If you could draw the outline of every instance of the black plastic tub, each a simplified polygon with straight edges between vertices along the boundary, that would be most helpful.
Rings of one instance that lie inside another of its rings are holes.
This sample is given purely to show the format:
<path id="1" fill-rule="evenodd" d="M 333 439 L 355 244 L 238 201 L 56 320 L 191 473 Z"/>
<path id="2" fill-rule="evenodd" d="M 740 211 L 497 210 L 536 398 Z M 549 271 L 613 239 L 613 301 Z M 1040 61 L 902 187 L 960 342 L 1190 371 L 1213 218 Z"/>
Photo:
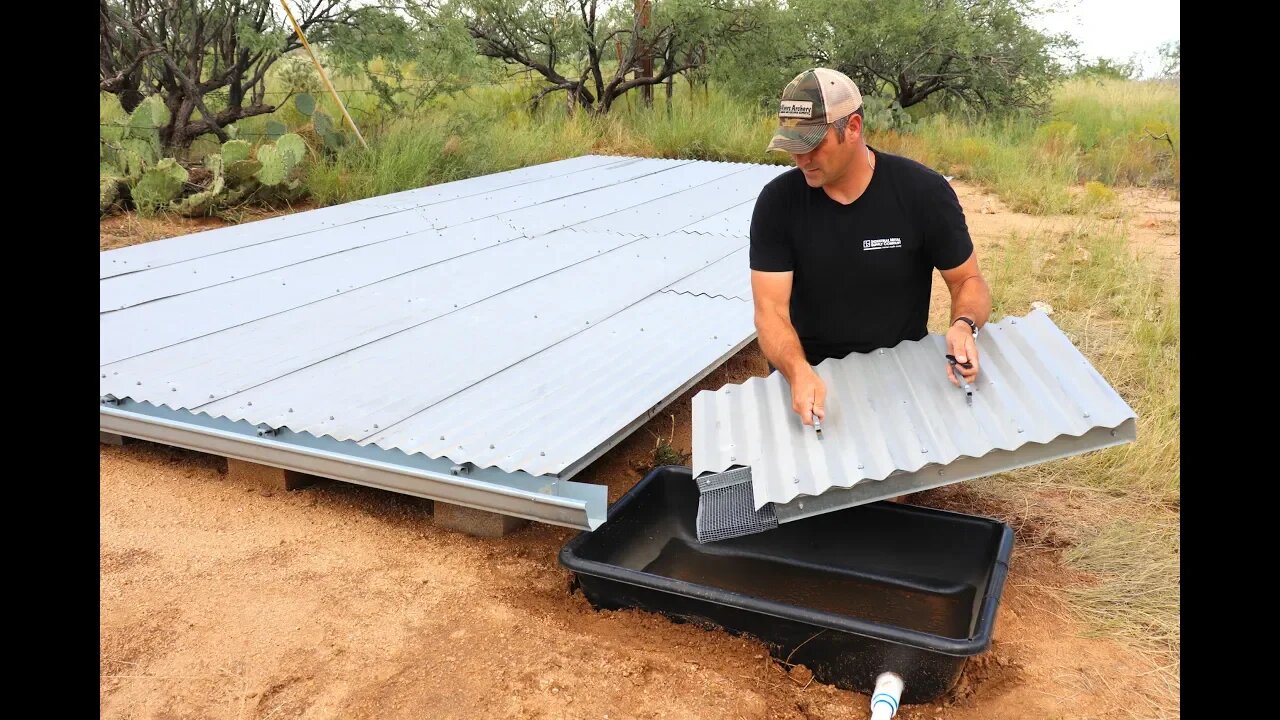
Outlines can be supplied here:
<path id="1" fill-rule="evenodd" d="M 877 502 L 796 521 L 759 534 L 701 545 L 695 532 L 698 492 L 689 467 L 663 466 L 652 471 L 608 510 L 608 521 L 596 531 L 581 533 L 564 546 L 559 557 L 591 604 L 598 609 L 636 608 L 756 637 L 769 645 L 771 656 L 810 668 L 818 681 L 870 695 L 880 672 L 895 671 L 904 678 L 903 703 L 931 702 L 948 692 L 959 678 L 966 659 L 988 650 L 1014 539 L 1010 527 L 991 519 L 889 502 Z"/>

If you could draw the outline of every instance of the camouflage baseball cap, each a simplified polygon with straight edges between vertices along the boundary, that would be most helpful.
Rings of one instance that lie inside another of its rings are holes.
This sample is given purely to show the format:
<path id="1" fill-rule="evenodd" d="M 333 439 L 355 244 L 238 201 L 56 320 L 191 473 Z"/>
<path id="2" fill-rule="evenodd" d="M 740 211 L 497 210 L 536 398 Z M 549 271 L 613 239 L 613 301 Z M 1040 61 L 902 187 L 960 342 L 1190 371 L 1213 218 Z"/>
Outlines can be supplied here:
<path id="1" fill-rule="evenodd" d="M 784 88 L 779 109 L 779 126 L 765 151 L 779 150 L 794 153 L 810 152 L 822 140 L 829 125 L 859 109 L 862 104 L 862 97 L 855 83 L 845 74 L 826 68 L 816 68 L 800 73 Z"/>

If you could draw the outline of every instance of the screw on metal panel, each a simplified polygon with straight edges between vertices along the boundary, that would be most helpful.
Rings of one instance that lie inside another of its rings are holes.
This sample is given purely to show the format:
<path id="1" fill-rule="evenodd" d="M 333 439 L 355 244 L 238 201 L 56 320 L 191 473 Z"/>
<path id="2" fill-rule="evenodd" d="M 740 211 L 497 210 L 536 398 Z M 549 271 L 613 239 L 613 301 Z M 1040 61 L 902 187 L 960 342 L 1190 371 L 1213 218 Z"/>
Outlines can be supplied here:
<path id="1" fill-rule="evenodd" d="M 494 444 L 490 444 L 489 449 L 495 449 L 495 445 Z"/>
<path id="2" fill-rule="evenodd" d="M 864 469 L 864 464 L 860 463 L 857 465 L 857 469 Z"/>
<path id="3" fill-rule="evenodd" d="M 139 379 L 136 384 L 141 387 L 142 383 Z"/>
<path id="4" fill-rule="evenodd" d="M 1090 413 L 1088 412 L 1084 412 L 1083 417 L 1088 418 L 1090 417 Z"/>
<path id="5" fill-rule="evenodd" d="M 215 395 L 213 394 L 208 395 L 209 399 L 214 399 L 215 397 Z"/>
<path id="6" fill-rule="evenodd" d="M 545 451 L 540 451 L 540 456 L 546 457 L 545 456 Z"/>
<path id="7" fill-rule="evenodd" d="M 922 454 L 927 453 L 928 451 L 928 449 L 926 448 L 922 448 L 921 450 Z"/>
<path id="8" fill-rule="evenodd" d="M 334 416 L 331 415 L 329 418 L 329 420 L 333 420 L 335 419 Z"/>
<path id="9" fill-rule="evenodd" d="M 803 509 L 804 507 L 803 502 L 799 502 L 798 505 L 799 509 Z"/>
<path id="10" fill-rule="evenodd" d="M 1116 431 L 1111 429 L 1110 434 L 1113 438 L 1116 434 Z"/>
<path id="11" fill-rule="evenodd" d="M 944 471 L 940 469 L 936 473 L 940 476 L 944 475 Z"/>
<path id="12" fill-rule="evenodd" d="M 1024 429 L 1020 427 L 1018 429 L 1017 427 L 1017 432 L 1021 434 L 1022 433 L 1024 432 Z"/>

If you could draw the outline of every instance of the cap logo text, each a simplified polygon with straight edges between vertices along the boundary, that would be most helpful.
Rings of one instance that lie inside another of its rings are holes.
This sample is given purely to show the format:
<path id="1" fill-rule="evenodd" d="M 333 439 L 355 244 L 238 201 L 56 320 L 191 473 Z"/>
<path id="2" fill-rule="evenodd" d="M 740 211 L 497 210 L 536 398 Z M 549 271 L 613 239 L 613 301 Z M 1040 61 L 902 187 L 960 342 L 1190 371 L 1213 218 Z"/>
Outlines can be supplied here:
<path id="1" fill-rule="evenodd" d="M 779 112 L 779 117 L 788 117 L 813 118 L 813 101 L 783 100 L 781 104 Z"/>

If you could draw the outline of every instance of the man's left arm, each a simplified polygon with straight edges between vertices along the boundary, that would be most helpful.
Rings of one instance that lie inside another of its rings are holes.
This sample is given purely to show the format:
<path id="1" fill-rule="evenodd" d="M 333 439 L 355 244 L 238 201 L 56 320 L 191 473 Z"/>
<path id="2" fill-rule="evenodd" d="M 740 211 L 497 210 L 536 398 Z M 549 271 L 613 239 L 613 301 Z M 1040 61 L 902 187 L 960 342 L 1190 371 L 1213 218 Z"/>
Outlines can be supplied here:
<path id="1" fill-rule="evenodd" d="M 971 368 L 958 367 L 965 380 L 971 384 L 975 381 L 979 371 L 979 355 L 974 336 L 975 328 L 982 328 L 989 318 L 991 307 L 990 289 L 978 266 L 977 256 L 975 251 L 958 267 L 940 271 L 948 287 L 951 298 L 950 324 L 945 336 L 949 354 L 955 356 L 958 363 L 971 363 Z M 947 371 L 948 377 L 953 384 L 960 385 L 948 362 Z M 966 318 L 974 323 L 973 327 L 960 318 Z"/>
<path id="2" fill-rule="evenodd" d="M 945 335 L 948 351 L 960 363 L 972 364 L 969 368 L 958 367 L 966 382 L 973 383 L 979 372 L 979 360 L 974 331 L 984 326 L 991 312 L 991 298 L 990 289 L 979 268 L 977 257 L 957 195 L 947 180 L 938 174 L 929 192 L 924 195 L 931 200 L 925 216 L 929 218 L 926 236 L 931 260 L 947 284 L 951 298 L 950 323 Z M 948 362 L 946 375 L 953 384 L 960 385 Z M 960 318 L 971 320 L 972 326 Z"/>

